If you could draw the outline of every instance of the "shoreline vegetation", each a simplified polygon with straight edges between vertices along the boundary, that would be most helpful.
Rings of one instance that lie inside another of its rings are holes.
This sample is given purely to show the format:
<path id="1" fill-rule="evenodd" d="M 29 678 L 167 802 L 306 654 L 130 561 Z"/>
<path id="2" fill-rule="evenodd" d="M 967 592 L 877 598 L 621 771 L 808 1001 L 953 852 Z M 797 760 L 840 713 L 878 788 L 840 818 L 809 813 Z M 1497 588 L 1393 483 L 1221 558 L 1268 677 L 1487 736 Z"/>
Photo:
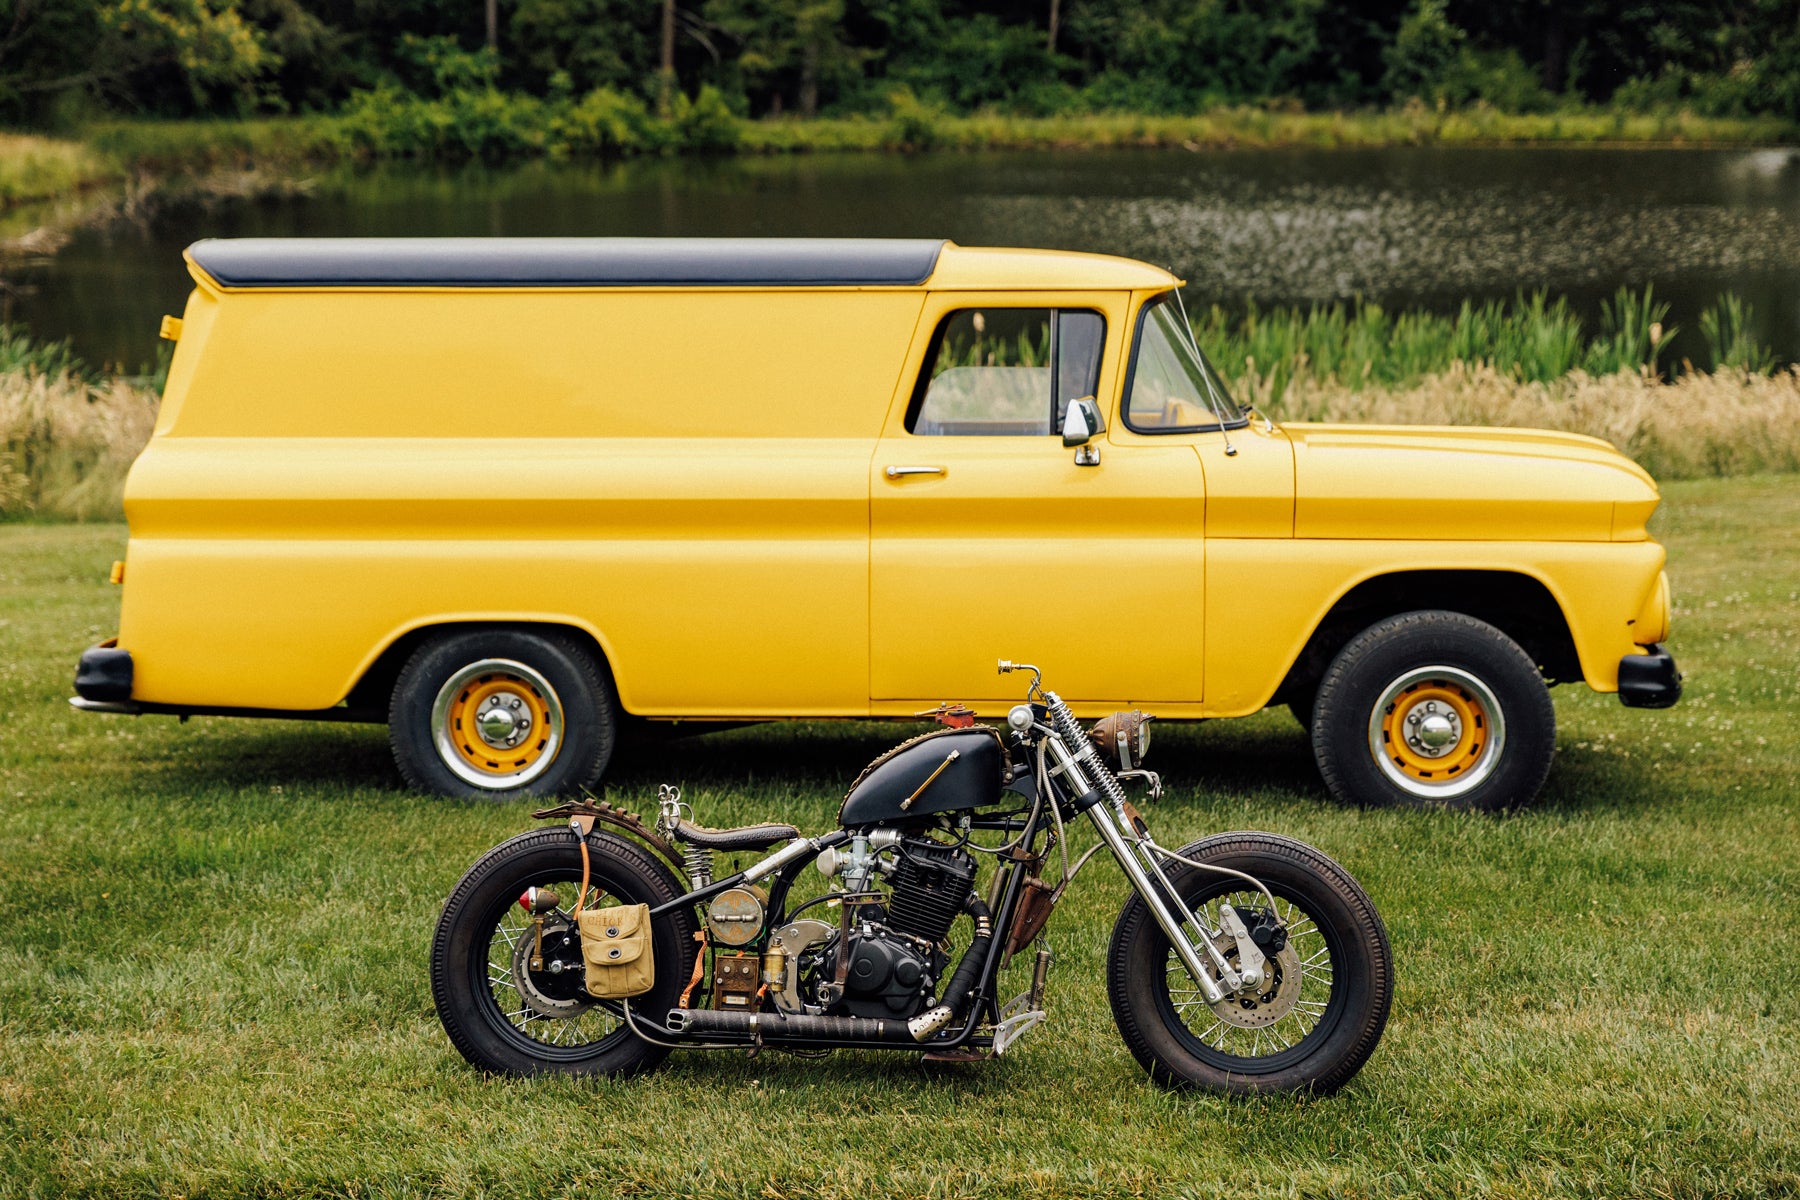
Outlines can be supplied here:
<path id="1" fill-rule="evenodd" d="M 1217 307 L 1195 314 L 1195 336 L 1231 382 L 1235 396 L 1276 420 L 1411 425 L 1492 425 L 1559 430 L 1606 439 L 1662 480 L 1800 471 L 1800 366 L 1775 370 L 1772 355 L 1743 332 L 1753 326 L 1748 306 L 1730 294 L 1701 316 L 1700 330 L 1708 351 L 1704 364 L 1666 362 L 1666 309 L 1650 294 L 1621 290 L 1603 309 L 1597 329 L 1586 330 L 1563 299 L 1534 294 L 1507 303 L 1467 304 L 1455 316 L 1387 311 L 1374 303 L 1228 311 Z M 163 373 L 135 376 L 96 372 L 61 344 L 43 344 L 0 328 L 0 520 L 116 520 L 127 470 L 154 429 Z"/>
<path id="2" fill-rule="evenodd" d="M 341 165 L 396 160 L 431 162 L 612 159 L 689 154 L 760 155 L 945 151 L 1158 149 L 1183 150 L 1365 149 L 1405 146 L 1741 147 L 1800 145 L 1800 125 L 1775 116 L 1712 117 L 1681 108 L 1641 113 L 1602 107 L 1578 107 L 1543 113 L 1506 113 L 1485 106 L 1440 110 L 1417 103 L 1388 111 L 1310 112 L 1265 106 L 1220 107 L 1188 115 L 1101 113 L 1033 117 L 998 113 L 952 114 L 900 92 L 890 97 L 885 115 L 750 119 L 737 116 L 711 88 L 690 101 L 679 96 L 669 116 L 658 116 L 636 96 L 599 89 L 578 100 L 551 100 L 494 91 L 426 98 L 397 93 L 365 93 L 339 113 L 245 119 L 119 120 L 94 123 L 72 138 L 0 131 L 0 208 L 63 198 L 132 181 L 191 181 L 219 173 L 266 172 L 274 175 Z"/>
<path id="3" fill-rule="evenodd" d="M 610 161 L 691 155 L 762 157 L 821 154 L 1151 149 L 1171 152 L 1366 149 L 1407 146 L 1488 147 L 1551 146 L 1618 149 L 1800 146 L 1800 124 L 1775 116 L 1709 117 L 1681 107 L 1642 112 L 1590 105 L 1536 113 L 1506 113 L 1484 105 L 1442 110 L 1415 102 L 1392 110 L 1309 112 L 1278 105 L 1218 107 L 1184 116 L 1109 112 L 1026 117 L 990 111 L 958 116 L 898 90 L 880 114 L 809 118 L 740 117 L 709 87 L 692 100 L 677 95 L 668 116 L 659 116 L 639 97 L 600 88 L 581 98 L 543 98 L 497 91 L 449 93 L 429 98 L 386 90 L 360 94 L 338 113 L 241 119 L 145 119 L 97 121 L 70 138 L 0 130 L 0 261 L 53 254 L 75 229 L 148 215 L 164 204 L 188 200 L 255 199 L 311 191 L 318 172 L 398 161 L 428 164 Z"/>

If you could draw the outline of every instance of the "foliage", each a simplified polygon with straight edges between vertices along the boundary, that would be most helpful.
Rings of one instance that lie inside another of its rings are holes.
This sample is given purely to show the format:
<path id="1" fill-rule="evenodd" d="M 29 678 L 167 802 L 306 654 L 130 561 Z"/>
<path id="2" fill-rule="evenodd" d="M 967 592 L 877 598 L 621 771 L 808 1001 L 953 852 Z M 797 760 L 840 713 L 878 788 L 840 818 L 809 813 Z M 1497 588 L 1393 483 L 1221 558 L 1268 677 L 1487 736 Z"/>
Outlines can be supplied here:
<path id="1" fill-rule="evenodd" d="M 68 340 L 52 342 L 37 341 L 25 333 L 6 326 L 0 326 L 0 375 L 22 374 L 27 375 L 69 375 L 83 381 L 91 377 L 86 365 L 73 351 Z"/>
<path id="2" fill-rule="evenodd" d="M 1399 107 L 1415 96 L 1427 104 L 1531 112 L 1611 103 L 1626 111 L 1800 120 L 1800 28 L 1777 0 L 1649 5 L 1633 0 L 1382 1 L 1325 0 L 1061 0 L 1053 5 L 973 0 L 685 0 L 674 6 L 673 66 L 680 91 L 694 98 L 709 84 L 737 115 L 882 115 L 895 88 L 949 112 L 1041 117 L 1113 111 L 1189 115 L 1223 105 L 1299 106 L 1311 109 Z M 623 0 L 505 0 L 492 46 L 487 44 L 482 3 L 465 0 L 6 0 L 0 25 L 0 118 L 41 124 L 86 121 L 95 112 L 212 117 L 331 111 L 402 93 L 438 101 L 462 91 L 551 101 L 603 89 L 660 103 L 661 5 Z M 445 133 L 422 140 L 470 144 L 490 140 Z M 468 102 L 492 121 L 491 99 Z"/>
<path id="3" fill-rule="evenodd" d="M 126 471 L 150 435 L 157 408 L 157 393 L 123 378 L 90 383 L 63 346 L 23 346 L 20 339 L 8 334 L 0 337 L 0 518 L 30 516 L 67 519 L 112 518 L 118 515 Z"/>
<path id="4" fill-rule="evenodd" d="M 118 173 L 111 162 L 88 145 L 33 136 L 0 133 L 0 206 L 74 194 L 114 179 Z"/>

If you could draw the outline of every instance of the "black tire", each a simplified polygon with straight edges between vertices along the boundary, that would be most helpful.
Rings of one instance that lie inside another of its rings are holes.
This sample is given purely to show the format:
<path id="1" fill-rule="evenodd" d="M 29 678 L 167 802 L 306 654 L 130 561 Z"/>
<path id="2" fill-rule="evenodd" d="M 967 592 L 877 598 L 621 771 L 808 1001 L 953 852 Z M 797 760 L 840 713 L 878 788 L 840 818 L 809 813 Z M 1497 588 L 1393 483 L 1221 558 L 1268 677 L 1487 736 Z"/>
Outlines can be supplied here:
<path id="1" fill-rule="evenodd" d="M 597 783 L 611 758 L 616 740 L 617 704 L 608 673 L 583 644 L 567 634 L 499 627 L 452 633 L 425 643 L 412 654 L 396 681 L 389 709 L 390 744 L 401 775 L 414 789 L 447 796 L 500 800 L 576 793 Z M 484 741 L 473 719 L 487 705 L 510 703 L 526 723 L 514 730 L 517 746 Z"/>
<path id="2" fill-rule="evenodd" d="M 1333 660 L 1321 683 L 1310 729 L 1315 759 L 1329 792 L 1341 803 L 1492 811 L 1525 804 L 1535 798 L 1549 772 L 1555 748 L 1555 715 L 1547 684 L 1530 656 L 1500 629 L 1460 613 L 1430 610 L 1406 613 L 1380 621 L 1352 639 Z M 1406 733 L 1421 716 L 1440 725 L 1426 735 L 1453 739 L 1441 747 L 1408 748 Z M 1425 712 L 1440 703 L 1443 713 Z"/>
<path id="3" fill-rule="evenodd" d="M 1387 1023 L 1393 988 L 1392 957 L 1386 931 L 1371 901 L 1352 877 L 1328 857 L 1303 843 L 1270 834 L 1243 832 L 1215 836 L 1182 848 L 1183 856 L 1240 870 L 1264 882 L 1291 919 L 1296 912 L 1312 920 L 1316 933 L 1295 921 L 1294 955 L 1324 953 L 1331 976 L 1322 1000 L 1316 973 L 1272 970 L 1271 997 L 1290 983 L 1314 999 L 1286 1001 L 1291 1007 L 1271 1024 L 1269 1053 L 1257 1053 L 1263 1033 L 1226 1026 L 1216 1045 L 1182 1018 L 1185 1012 L 1216 1028 L 1225 1024 L 1203 1000 L 1179 1000 L 1170 980 L 1193 984 L 1174 957 L 1167 937 L 1140 895 L 1131 896 L 1114 927 L 1108 957 L 1108 992 L 1115 1021 L 1131 1053 L 1160 1086 L 1241 1094 L 1275 1092 L 1328 1094 L 1345 1085 L 1371 1056 Z M 1194 912 L 1220 900 L 1268 906 L 1262 894 L 1235 877 L 1184 867 L 1170 874 L 1171 883 Z M 1250 1012 L 1264 1005 L 1247 1001 L 1237 1006 Z M 1275 1034 L 1284 1034 L 1291 1043 L 1284 1049 Z"/>
<path id="4" fill-rule="evenodd" d="M 501 923 L 525 924 L 517 900 L 529 886 L 550 886 L 562 901 L 559 911 L 571 910 L 581 875 L 579 845 L 567 827 L 535 830 L 500 844 L 477 861 L 456 885 L 441 914 L 431 946 L 430 969 L 433 996 L 440 1021 L 456 1048 L 470 1063 L 488 1072 L 520 1076 L 550 1073 L 628 1077 L 656 1066 L 668 1050 L 638 1038 L 624 1023 L 618 1002 L 593 1001 L 587 1009 L 558 1020 L 534 1015 L 517 984 L 494 978 L 491 963 L 507 961 L 510 950 Z M 611 834 L 596 832 L 588 836 L 591 886 L 604 893 L 606 902 L 658 906 L 683 894 L 672 877 L 643 847 Z M 697 947 L 695 914 L 685 906 L 658 917 L 652 924 L 655 982 L 652 990 L 629 1001 L 633 1019 L 657 1028 L 690 979 Z M 566 981 L 554 979 L 565 990 L 586 997 L 577 979 Z M 502 998 L 520 1008 L 502 1008 Z"/>

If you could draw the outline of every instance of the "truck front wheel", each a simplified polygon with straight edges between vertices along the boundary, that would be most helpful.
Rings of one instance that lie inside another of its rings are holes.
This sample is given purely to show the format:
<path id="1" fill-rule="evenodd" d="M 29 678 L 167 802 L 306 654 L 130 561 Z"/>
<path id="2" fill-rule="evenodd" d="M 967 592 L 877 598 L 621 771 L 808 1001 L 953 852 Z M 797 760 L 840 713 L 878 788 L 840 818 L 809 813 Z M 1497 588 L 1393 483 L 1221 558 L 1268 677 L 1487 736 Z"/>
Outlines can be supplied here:
<path id="1" fill-rule="evenodd" d="M 1547 686 L 1531 657 L 1500 629 L 1465 615 L 1446 611 L 1416 611 L 1385 619 L 1357 635 L 1336 656 L 1320 684 L 1310 726 L 1314 755 L 1330 793 L 1342 803 L 1443 807 L 1487 811 L 1525 804 L 1535 797 L 1548 773 L 1554 751 L 1555 718 Z"/>
<path id="2" fill-rule="evenodd" d="M 613 754 L 618 712 L 609 680 L 592 655 L 573 638 L 552 632 L 495 629 L 458 632 L 427 642 L 414 652 L 397 679 L 389 710 L 390 743 L 401 775 L 415 789 L 450 796 L 497 799 L 543 796 L 573 792 L 596 783 Z"/>

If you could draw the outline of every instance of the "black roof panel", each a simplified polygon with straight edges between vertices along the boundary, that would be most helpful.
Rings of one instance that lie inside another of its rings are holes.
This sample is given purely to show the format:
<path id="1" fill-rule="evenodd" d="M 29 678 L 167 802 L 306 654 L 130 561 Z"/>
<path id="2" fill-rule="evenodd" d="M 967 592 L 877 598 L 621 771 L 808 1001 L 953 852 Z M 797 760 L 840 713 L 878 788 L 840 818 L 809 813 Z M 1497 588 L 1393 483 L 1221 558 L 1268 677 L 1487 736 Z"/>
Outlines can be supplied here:
<path id="1" fill-rule="evenodd" d="M 188 251 L 204 272 L 226 287 L 448 286 L 452 287 L 917 285 L 931 276 L 944 241 L 921 239 L 487 238 L 247 238 L 199 240 Z"/>

